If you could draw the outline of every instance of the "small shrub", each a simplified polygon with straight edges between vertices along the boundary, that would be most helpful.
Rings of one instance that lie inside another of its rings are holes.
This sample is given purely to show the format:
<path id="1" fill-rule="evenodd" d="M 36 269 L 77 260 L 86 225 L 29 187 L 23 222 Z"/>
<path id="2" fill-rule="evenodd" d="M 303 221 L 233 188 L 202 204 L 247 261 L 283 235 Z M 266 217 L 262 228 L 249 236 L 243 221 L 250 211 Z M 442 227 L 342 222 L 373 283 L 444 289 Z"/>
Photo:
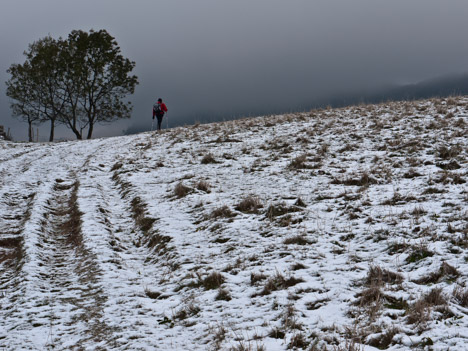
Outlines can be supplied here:
<path id="1" fill-rule="evenodd" d="M 308 245 L 312 243 L 310 242 L 304 234 L 300 234 L 295 236 L 287 238 L 282 242 L 287 245 L 293 244 L 300 245 Z"/>
<path id="2" fill-rule="evenodd" d="M 455 267 L 452 266 L 445 262 L 444 261 L 438 271 L 434 272 L 431 273 L 416 280 L 415 281 L 416 283 L 421 284 L 433 284 L 437 283 L 444 278 L 448 280 L 455 280 L 459 275 L 460 274 Z"/>
<path id="3" fill-rule="evenodd" d="M 261 292 L 253 295 L 253 297 L 258 296 L 263 296 L 271 294 L 274 291 L 285 289 L 292 286 L 305 281 L 303 279 L 290 276 L 289 278 L 285 278 L 281 273 L 278 272 L 266 282 Z"/>
<path id="4" fill-rule="evenodd" d="M 217 272 L 213 272 L 210 274 L 201 281 L 201 285 L 207 290 L 216 289 L 220 287 L 225 281 L 224 277 L 221 273 Z"/>
<path id="5" fill-rule="evenodd" d="M 123 164 L 120 162 L 118 162 L 114 164 L 111 169 L 112 172 L 117 170 L 121 168 L 122 168 Z"/>
<path id="6" fill-rule="evenodd" d="M 175 186 L 174 190 L 174 194 L 177 198 L 181 198 L 184 197 L 189 194 L 192 190 L 191 188 L 186 186 L 181 182 L 180 182 Z"/>
<path id="7" fill-rule="evenodd" d="M 303 264 L 298 262 L 299 263 L 295 263 L 291 266 L 291 270 L 295 271 L 303 269 L 304 269 L 308 268 Z"/>
<path id="8" fill-rule="evenodd" d="M 152 299 L 158 299 L 162 294 L 160 292 L 156 291 L 152 291 L 148 289 L 145 289 L 145 292 L 146 296 L 147 296 Z"/>
<path id="9" fill-rule="evenodd" d="M 457 286 L 453 291 L 452 295 L 456 302 L 463 307 L 468 308 L 468 287 L 467 289 L 463 289 L 461 286 Z"/>
<path id="10" fill-rule="evenodd" d="M 217 297 L 216 295 L 215 300 L 217 300 L 230 301 L 232 298 L 228 290 L 220 288 L 219 287 Z"/>
<path id="11" fill-rule="evenodd" d="M 180 309 L 174 314 L 174 319 L 181 320 L 194 316 L 200 312 L 201 308 L 197 306 L 192 302 L 190 302 L 190 303 L 184 306 Z"/>
<path id="12" fill-rule="evenodd" d="M 430 316 L 432 307 L 437 306 L 443 306 L 447 305 L 447 301 L 446 297 L 442 293 L 442 289 L 438 288 L 435 288 L 411 305 L 407 312 L 407 322 L 410 324 L 425 324 L 430 320 Z"/>
<path id="13" fill-rule="evenodd" d="M 250 276 L 250 283 L 252 286 L 256 284 L 258 282 L 266 279 L 267 277 L 267 276 L 261 273 L 256 273 L 252 272 Z"/>
<path id="14" fill-rule="evenodd" d="M 258 213 L 258 209 L 262 208 L 263 206 L 260 200 L 257 196 L 251 195 L 247 197 L 238 204 L 235 208 L 237 210 L 244 213 Z"/>
<path id="15" fill-rule="evenodd" d="M 400 333 L 400 329 L 396 328 L 397 327 L 392 327 L 385 332 L 380 334 L 379 336 L 374 337 L 369 340 L 368 345 L 372 346 L 379 349 L 380 350 L 384 350 L 388 348 L 391 344 L 393 339 L 396 334 Z"/>
<path id="16" fill-rule="evenodd" d="M 195 186 L 196 188 L 197 189 L 204 192 L 209 193 L 211 190 L 210 184 L 206 181 L 205 180 L 201 180 L 197 182 Z"/>
<path id="17" fill-rule="evenodd" d="M 202 164 L 213 164 L 217 163 L 217 162 L 214 157 L 211 153 L 209 153 L 204 155 L 201 161 Z"/>
<path id="18" fill-rule="evenodd" d="M 366 280 L 366 284 L 370 286 L 380 286 L 384 283 L 397 284 L 403 282 L 403 277 L 401 274 L 389 271 L 378 266 L 371 266 L 368 273 Z"/>
<path id="19" fill-rule="evenodd" d="M 306 169 L 310 167 L 306 164 L 307 158 L 307 157 L 306 153 L 295 158 L 289 163 L 288 168 L 291 169 Z"/>
<path id="20" fill-rule="evenodd" d="M 448 159 L 456 157 L 462 152 L 462 148 L 458 145 L 455 145 L 451 147 L 447 147 L 446 145 L 441 145 L 443 146 L 438 147 L 436 153 L 438 157 L 444 159 Z"/>
<path id="21" fill-rule="evenodd" d="M 286 334 L 285 333 L 283 330 L 278 327 L 273 327 L 268 334 L 269 337 L 277 339 L 284 339 Z"/>
<path id="22" fill-rule="evenodd" d="M 305 349 L 309 344 L 309 342 L 307 342 L 306 338 L 303 333 L 296 333 L 298 334 L 294 334 L 291 339 L 287 346 L 287 349 L 291 349 L 296 348 Z"/>
<path id="23" fill-rule="evenodd" d="M 210 217 L 213 218 L 221 218 L 219 217 L 227 218 L 231 218 L 236 216 L 236 214 L 232 212 L 228 206 L 226 205 L 223 206 L 216 209 L 212 212 Z"/>
<path id="24" fill-rule="evenodd" d="M 413 247 L 411 252 L 405 261 L 408 263 L 414 263 L 426 258 L 429 257 L 433 256 L 433 252 L 432 252 L 428 249 L 426 245 L 421 244 L 421 245 Z"/>

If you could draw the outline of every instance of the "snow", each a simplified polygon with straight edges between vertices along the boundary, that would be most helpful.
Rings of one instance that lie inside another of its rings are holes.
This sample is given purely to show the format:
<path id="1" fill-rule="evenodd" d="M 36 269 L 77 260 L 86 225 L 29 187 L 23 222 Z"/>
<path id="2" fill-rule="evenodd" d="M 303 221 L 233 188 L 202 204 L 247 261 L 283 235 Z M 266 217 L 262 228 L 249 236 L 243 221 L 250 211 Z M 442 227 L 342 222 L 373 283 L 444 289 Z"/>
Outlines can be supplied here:
<path id="1" fill-rule="evenodd" d="M 43 144 L 0 142 L 0 309 L 0 349 L 225 350 L 280 350 L 316 347 L 343 349 L 355 340 L 363 350 L 376 350 L 378 345 L 371 341 L 391 332 L 387 350 L 402 350 L 429 345 L 435 350 L 466 350 L 468 346 L 468 305 L 454 294 L 456 288 L 468 295 L 467 117 L 468 97 L 317 110 L 306 113 L 259 117 L 114 138 Z M 372 266 L 401 275 L 401 282 L 380 282 L 378 299 L 365 302 L 365 294 L 373 285 L 366 280 Z M 431 305 L 422 310 L 417 323 L 409 323 L 409 315 L 416 312 L 416 302 L 438 287 L 447 303 Z M 440 270 L 443 262 L 456 269 L 456 275 L 446 273 L 426 284 L 415 281 Z M 264 205 L 256 211 L 240 212 L 237 205 L 251 195 Z M 225 278 L 218 290 L 205 287 L 205 279 L 215 272 Z M 177 196 L 174 191 L 179 182 L 190 188 L 188 194 Z M 282 206 L 288 212 L 277 216 L 268 210 Z M 232 215 L 214 215 L 225 205 Z M 204 156 L 211 154 L 216 163 L 201 163 Z M 272 338 L 274 328 L 283 332 L 285 337 Z M 201 180 L 210 185 L 208 193 L 198 184 Z M 291 341 L 301 335 L 304 347 Z M 306 207 L 295 205 L 300 197 Z M 229 298 L 219 299 L 223 290 Z M 305 245 L 293 239 L 305 238 Z M 395 307 L 399 300 L 406 307 Z"/>

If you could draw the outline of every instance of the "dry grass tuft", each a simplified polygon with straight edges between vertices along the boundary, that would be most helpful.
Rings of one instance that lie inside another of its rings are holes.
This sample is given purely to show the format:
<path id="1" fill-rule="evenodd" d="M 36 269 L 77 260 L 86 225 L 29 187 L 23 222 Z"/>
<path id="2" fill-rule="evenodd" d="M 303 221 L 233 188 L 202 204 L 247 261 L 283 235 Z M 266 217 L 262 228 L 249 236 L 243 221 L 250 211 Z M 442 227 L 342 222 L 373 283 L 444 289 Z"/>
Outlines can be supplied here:
<path id="1" fill-rule="evenodd" d="M 367 343 L 368 345 L 376 348 L 380 350 L 384 350 L 388 348 L 392 343 L 394 336 L 401 332 L 402 331 L 398 328 L 396 327 L 392 327 L 388 329 L 385 332 L 381 333 L 377 336 L 372 337 Z"/>
<path id="2" fill-rule="evenodd" d="M 419 244 L 421 245 L 413 246 L 409 255 L 406 259 L 405 261 L 408 263 L 414 263 L 424 259 L 428 257 L 430 257 L 434 255 L 434 253 L 428 249 L 427 245 L 423 243 Z"/>
<path id="3" fill-rule="evenodd" d="M 210 184 L 206 181 L 205 180 L 201 180 L 197 182 L 195 186 L 196 189 L 202 191 L 206 193 L 210 193 L 211 192 L 211 188 Z"/>
<path id="4" fill-rule="evenodd" d="M 183 184 L 183 182 L 179 182 L 175 187 L 174 190 L 174 194 L 177 198 L 181 198 L 187 196 L 192 190 L 191 188 Z"/>
<path id="5" fill-rule="evenodd" d="M 235 208 L 237 210 L 244 213 L 254 213 L 256 214 L 260 208 L 263 208 L 263 203 L 262 205 L 261 201 L 258 196 L 253 195 L 249 195 L 238 204 Z"/>
<path id="6" fill-rule="evenodd" d="M 310 344 L 306 339 L 305 335 L 302 333 L 297 333 L 292 336 L 290 341 L 287 346 L 287 349 L 298 349 L 296 348 L 305 349 Z"/>
<path id="7" fill-rule="evenodd" d="M 209 153 L 204 155 L 201 161 L 202 164 L 213 164 L 217 163 L 217 162 L 214 157 L 213 154 Z"/>
<path id="8" fill-rule="evenodd" d="M 342 179 L 334 178 L 331 183 L 332 184 L 340 184 L 348 186 L 368 186 L 372 184 L 377 184 L 378 182 L 375 178 L 371 177 L 367 172 L 364 172 L 359 175 L 355 176 L 356 177 L 351 176 Z"/>
<path id="9" fill-rule="evenodd" d="M 282 202 L 283 203 L 272 204 L 269 206 L 266 212 L 266 216 L 271 220 L 275 217 L 283 216 L 284 215 L 290 213 L 301 211 L 304 209 L 296 205 L 290 206 L 289 207 L 286 203 Z"/>
<path id="10" fill-rule="evenodd" d="M 308 245 L 312 243 L 304 234 L 298 234 L 298 235 L 287 238 L 283 241 L 284 244 L 289 245 L 293 244 L 300 245 Z"/>
<path id="11" fill-rule="evenodd" d="M 297 157 L 292 160 L 291 161 L 288 166 L 289 169 L 306 169 L 310 168 L 310 166 L 306 164 L 307 158 L 307 154 L 304 154 Z"/>
<path id="12" fill-rule="evenodd" d="M 261 292 L 252 296 L 254 297 L 259 296 L 263 296 L 268 295 L 275 291 L 286 289 L 304 281 L 304 280 L 300 278 L 296 278 L 292 276 L 286 278 L 280 273 L 278 272 L 266 282 Z"/>
<path id="13" fill-rule="evenodd" d="M 463 307 L 468 308 L 468 288 L 463 289 L 461 286 L 456 286 L 458 287 L 455 287 L 452 294 L 454 299 L 457 303 Z"/>
<path id="14" fill-rule="evenodd" d="M 228 301 L 232 300 L 232 299 L 231 295 L 227 289 L 220 288 L 219 287 L 217 297 L 216 295 L 215 300 L 219 300 Z"/>
<path id="15" fill-rule="evenodd" d="M 225 278 L 224 277 L 221 273 L 217 272 L 212 272 L 206 277 L 200 281 L 201 285 L 207 290 L 217 289 L 218 288 L 225 282 Z"/>
<path id="16" fill-rule="evenodd" d="M 394 284 L 398 284 L 403 281 L 403 277 L 401 274 L 389 271 L 378 266 L 371 266 L 368 273 L 366 280 L 366 284 L 372 286 L 372 285 L 377 286 L 381 286 L 385 283 Z"/>
<path id="17" fill-rule="evenodd" d="M 446 306 L 448 302 L 446 297 L 442 293 L 442 288 L 434 288 L 427 294 L 410 306 L 407 312 L 407 322 L 410 324 L 425 325 L 431 318 L 431 311 L 434 306 Z"/>
<path id="18" fill-rule="evenodd" d="M 459 156 L 462 151 L 462 147 L 459 145 L 450 146 L 442 145 L 437 148 L 436 153 L 437 156 L 442 159 L 450 159 Z"/>
<path id="19" fill-rule="evenodd" d="M 236 216 L 237 215 L 233 212 L 231 210 L 227 205 L 224 205 L 224 206 L 217 208 L 211 212 L 210 218 L 231 218 Z"/>
<path id="20" fill-rule="evenodd" d="M 456 268 L 452 266 L 445 262 L 443 262 L 438 271 L 433 272 L 414 281 L 418 284 L 434 284 L 439 282 L 443 279 L 450 281 L 455 281 L 460 274 Z"/>
<path id="21" fill-rule="evenodd" d="M 252 272 L 250 276 L 250 283 L 252 286 L 256 284 L 258 282 L 267 279 L 267 276 L 261 273 L 256 273 Z"/>
<path id="22" fill-rule="evenodd" d="M 111 169 L 111 172 L 115 171 L 123 167 L 123 164 L 120 162 L 118 162 L 114 164 Z"/>

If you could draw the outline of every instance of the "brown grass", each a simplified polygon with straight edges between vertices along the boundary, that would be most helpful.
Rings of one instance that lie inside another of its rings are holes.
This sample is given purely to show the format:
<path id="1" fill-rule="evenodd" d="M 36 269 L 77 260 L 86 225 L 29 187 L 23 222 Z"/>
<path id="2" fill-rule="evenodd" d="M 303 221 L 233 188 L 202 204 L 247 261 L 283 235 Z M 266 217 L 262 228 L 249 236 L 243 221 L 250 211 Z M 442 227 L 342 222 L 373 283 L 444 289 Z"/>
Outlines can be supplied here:
<path id="1" fill-rule="evenodd" d="M 371 177 L 367 172 L 364 172 L 356 176 L 350 176 L 346 178 L 338 179 L 339 178 L 334 178 L 331 183 L 332 184 L 340 184 L 348 186 L 368 186 L 372 184 L 377 184 L 378 182 L 375 178 Z"/>
<path id="2" fill-rule="evenodd" d="M 249 195 L 238 204 L 235 208 L 237 210 L 244 213 L 255 213 L 255 214 L 259 212 L 259 209 L 263 207 L 263 205 L 261 201 L 258 196 L 253 195 Z"/>
<path id="3" fill-rule="evenodd" d="M 174 194 L 177 198 L 181 198 L 187 196 L 192 190 L 191 188 L 183 184 L 183 182 L 179 182 L 175 187 L 174 190 Z"/>
<path id="4" fill-rule="evenodd" d="M 394 284 L 400 284 L 403 280 L 403 276 L 399 273 L 392 272 L 388 270 L 382 268 L 378 266 L 371 266 L 368 273 L 366 280 L 366 284 L 370 286 L 381 286 L 385 283 Z"/>
<path id="5" fill-rule="evenodd" d="M 66 221 L 62 224 L 60 228 L 62 232 L 67 234 L 67 240 L 72 243 L 76 246 L 83 246 L 83 240 L 81 228 L 82 222 L 81 218 L 82 214 L 79 210 L 77 200 L 77 195 L 79 187 L 79 181 L 75 181 L 72 186 L 72 191 L 68 203 L 68 210 L 67 208 L 68 217 Z"/>
<path id="6" fill-rule="evenodd" d="M 407 312 L 407 322 L 410 324 L 426 324 L 431 318 L 431 311 L 434 306 L 447 306 L 447 299 L 442 293 L 442 288 L 433 288 L 429 293 L 425 295 L 410 306 Z"/>
<path id="7" fill-rule="evenodd" d="M 202 164 L 213 164 L 217 163 L 213 155 L 214 154 L 208 153 L 204 155 L 201 161 Z"/>
<path id="8" fill-rule="evenodd" d="M 197 182 L 195 186 L 196 188 L 197 189 L 206 193 L 210 193 L 211 189 L 211 188 L 210 184 L 206 181 L 205 180 L 201 180 Z"/>
<path id="9" fill-rule="evenodd" d="M 306 169 L 311 167 L 306 164 L 307 158 L 307 154 L 303 154 L 303 155 L 298 156 L 292 160 L 291 161 L 288 166 L 289 169 Z"/>
<path id="10" fill-rule="evenodd" d="M 224 277 L 221 273 L 217 272 L 213 272 L 208 275 L 208 276 L 201 280 L 201 285 L 207 290 L 216 289 L 220 287 L 225 281 Z"/>
<path id="11" fill-rule="evenodd" d="M 231 218 L 236 216 L 237 215 L 233 212 L 231 210 L 227 205 L 224 205 L 212 211 L 210 218 Z"/>
<path id="12" fill-rule="evenodd" d="M 438 270 L 422 277 L 414 281 L 418 284 L 434 284 L 439 282 L 443 279 L 448 280 L 456 280 L 460 274 L 456 268 L 452 266 L 445 262 L 444 261 Z"/>
<path id="13" fill-rule="evenodd" d="M 303 234 L 298 234 L 298 235 L 287 238 L 283 241 L 284 244 L 289 245 L 293 244 L 300 245 L 307 245 L 311 244 L 311 241 Z"/>
<path id="14" fill-rule="evenodd" d="M 463 307 L 468 308 L 468 288 L 463 289 L 461 286 L 456 286 L 458 287 L 455 287 L 452 294 L 454 299 L 457 303 Z"/>
<path id="15" fill-rule="evenodd" d="M 278 272 L 266 282 L 261 292 L 252 296 L 252 297 L 269 295 L 274 291 L 286 289 L 304 281 L 304 280 L 300 278 L 296 278 L 292 276 L 286 278 L 280 273 Z"/>

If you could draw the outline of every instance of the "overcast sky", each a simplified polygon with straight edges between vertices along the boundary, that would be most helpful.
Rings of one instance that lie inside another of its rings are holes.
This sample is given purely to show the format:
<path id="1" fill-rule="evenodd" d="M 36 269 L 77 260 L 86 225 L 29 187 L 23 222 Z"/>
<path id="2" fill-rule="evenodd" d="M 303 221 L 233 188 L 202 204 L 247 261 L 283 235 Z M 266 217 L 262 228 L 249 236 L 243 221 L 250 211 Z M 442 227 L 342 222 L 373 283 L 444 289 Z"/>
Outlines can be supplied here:
<path id="1" fill-rule="evenodd" d="M 161 96 L 169 107 L 169 125 L 182 124 L 210 118 L 304 109 L 321 99 L 353 91 L 368 90 L 390 84 L 406 84 L 449 74 L 468 72 L 468 1 L 464 0 L 240 0 L 169 0 L 165 1 L 145 0 L 1 0 L 0 17 L 0 123 L 11 129 L 15 140 L 26 139 L 26 124 L 12 120 L 4 82 L 9 78 L 6 71 L 11 64 L 24 62 L 23 52 L 30 43 L 49 34 L 54 37 L 65 37 L 74 29 L 105 29 L 116 38 L 125 56 L 136 62 L 135 72 L 141 81 L 133 96 L 134 110 L 132 119 L 97 129 L 95 136 L 116 135 L 128 128 L 134 129 L 151 128 L 151 104 Z M 39 132 L 46 137 L 48 127 Z"/>

